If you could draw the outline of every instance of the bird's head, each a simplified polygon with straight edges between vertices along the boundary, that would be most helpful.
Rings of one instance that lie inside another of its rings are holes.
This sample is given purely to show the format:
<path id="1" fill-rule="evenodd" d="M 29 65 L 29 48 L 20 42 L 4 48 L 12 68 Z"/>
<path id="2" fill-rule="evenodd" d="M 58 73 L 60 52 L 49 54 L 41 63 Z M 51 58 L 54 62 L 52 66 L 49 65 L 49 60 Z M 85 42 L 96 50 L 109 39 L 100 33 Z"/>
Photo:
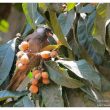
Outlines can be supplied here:
<path id="1" fill-rule="evenodd" d="M 43 25 L 41 26 L 39 26 L 34 32 L 34 33 L 37 37 L 38 38 L 41 40 L 47 39 L 48 37 L 52 37 L 53 36 L 53 32 L 52 32 L 51 28 L 47 27 L 49 26 Z"/>

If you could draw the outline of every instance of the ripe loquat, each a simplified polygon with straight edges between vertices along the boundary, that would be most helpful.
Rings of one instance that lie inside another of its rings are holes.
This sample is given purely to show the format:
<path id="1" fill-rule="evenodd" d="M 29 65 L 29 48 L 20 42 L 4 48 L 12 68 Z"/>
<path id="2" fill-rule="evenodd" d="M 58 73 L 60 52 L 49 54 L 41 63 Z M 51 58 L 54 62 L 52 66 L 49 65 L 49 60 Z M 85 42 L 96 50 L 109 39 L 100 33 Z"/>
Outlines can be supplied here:
<path id="1" fill-rule="evenodd" d="M 30 92 L 35 94 L 38 93 L 38 87 L 34 85 L 31 85 L 29 89 Z"/>
<path id="2" fill-rule="evenodd" d="M 21 58 L 24 53 L 23 51 L 20 51 L 16 54 L 17 58 Z"/>
<path id="3" fill-rule="evenodd" d="M 27 67 L 28 66 L 21 63 L 18 63 L 17 68 L 18 66 L 18 69 L 23 71 L 26 70 Z"/>
<path id="4" fill-rule="evenodd" d="M 53 58 L 57 56 L 58 55 L 57 51 L 52 51 L 50 54 L 51 58 Z"/>
<path id="5" fill-rule="evenodd" d="M 38 70 L 33 70 L 32 73 L 34 77 L 36 74 L 40 73 L 40 71 Z"/>
<path id="6" fill-rule="evenodd" d="M 20 62 L 20 60 L 18 60 L 16 61 L 16 65 L 17 67 Z"/>
<path id="7" fill-rule="evenodd" d="M 29 59 L 27 55 L 25 53 L 20 59 L 21 63 L 24 64 L 28 64 L 29 63 Z"/>
<path id="8" fill-rule="evenodd" d="M 23 51 L 30 49 L 29 48 L 29 43 L 25 41 L 24 41 L 19 45 L 19 49 Z"/>
<path id="9" fill-rule="evenodd" d="M 38 80 L 41 78 L 41 73 L 39 73 L 35 75 L 35 79 Z"/>
<path id="10" fill-rule="evenodd" d="M 43 59 L 47 59 L 50 58 L 50 51 L 44 51 L 40 53 L 40 54 Z"/>
<path id="11" fill-rule="evenodd" d="M 43 79 L 47 79 L 49 77 L 47 72 L 42 72 L 42 77 Z"/>
<path id="12" fill-rule="evenodd" d="M 32 85 L 37 85 L 38 84 L 38 80 L 34 79 L 32 79 L 31 82 Z"/>
<path id="13" fill-rule="evenodd" d="M 42 83 L 45 84 L 49 84 L 50 83 L 49 79 L 42 79 Z"/>

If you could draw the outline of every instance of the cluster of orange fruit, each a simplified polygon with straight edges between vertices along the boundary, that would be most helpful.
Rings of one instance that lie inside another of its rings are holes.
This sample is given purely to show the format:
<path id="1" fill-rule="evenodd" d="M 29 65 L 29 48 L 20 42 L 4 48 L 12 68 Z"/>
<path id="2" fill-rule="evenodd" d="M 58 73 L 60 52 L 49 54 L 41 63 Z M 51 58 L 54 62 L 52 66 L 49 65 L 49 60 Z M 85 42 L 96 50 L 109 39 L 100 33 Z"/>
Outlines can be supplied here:
<path id="1" fill-rule="evenodd" d="M 52 52 L 48 51 L 46 51 L 40 52 L 41 57 L 44 59 L 48 59 L 56 57 L 58 55 L 57 51 L 53 50 Z"/>
<path id="2" fill-rule="evenodd" d="M 27 54 L 24 52 L 29 49 L 29 43 L 25 41 L 23 41 L 19 46 L 20 51 L 17 53 L 17 57 L 18 59 L 16 63 L 16 65 L 18 69 L 24 71 L 27 67 L 29 63 L 29 58 Z"/>
<path id="3" fill-rule="evenodd" d="M 23 41 L 19 46 L 20 51 L 17 53 L 17 57 L 18 59 L 16 63 L 17 68 L 20 70 L 24 71 L 27 67 L 27 66 L 29 63 L 29 58 L 26 52 L 29 48 L 29 43 L 25 41 Z M 56 57 L 58 53 L 56 52 L 58 51 L 51 51 L 53 52 L 48 51 L 44 51 L 39 53 L 43 59 L 48 59 Z"/>
<path id="4" fill-rule="evenodd" d="M 42 81 L 42 83 L 47 85 L 47 83 L 48 85 L 50 81 L 49 80 L 49 76 L 47 72 L 43 72 L 39 70 L 34 70 L 33 72 L 32 70 L 33 78 L 31 81 L 31 87 L 30 85 L 29 90 L 30 92 L 36 94 L 34 93 L 38 93 L 39 87 L 39 82 Z"/>
<path id="5" fill-rule="evenodd" d="M 30 61 L 29 56 L 28 57 L 27 53 L 29 50 L 29 43 L 25 41 L 23 41 L 19 46 L 20 51 L 17 53 L 17 59 L 16 66 L 19 70 L 24 71 L 26 70 Z M 38 88 L 39 90 L 38 85 L 39 87 L 39 82 L 42 82 L 44 84 L 49 84 L 50 80 L 49 82 L 49 78 L 48 73 L 41 70 L 34 70 L 32 71 L 33 75 L 33 79 L 31 81 L 31 86 L 29 88 L 30 92 L 33 93 L 38 93 Z M 41 58 L 45 60 L 49 60 L 48 59 L 56 57 L 58 55 L 57 51 L 53 50 L 55 51 L 49 52 L 51 51 L 44 51 L 37 53 L 40 54 Z"/>

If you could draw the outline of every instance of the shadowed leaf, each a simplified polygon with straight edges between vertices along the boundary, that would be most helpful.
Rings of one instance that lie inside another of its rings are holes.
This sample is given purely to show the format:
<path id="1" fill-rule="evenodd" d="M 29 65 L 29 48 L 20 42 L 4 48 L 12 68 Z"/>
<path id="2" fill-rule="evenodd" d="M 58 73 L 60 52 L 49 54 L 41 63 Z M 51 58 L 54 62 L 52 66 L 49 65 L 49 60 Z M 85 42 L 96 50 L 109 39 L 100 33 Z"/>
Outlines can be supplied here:
<path id="1" fill-rule="evenodd" d="M 78 88 L 83 86 L 84 84 L 78 80 L 76 79 L 74 79 L 70 77 L 69 76 L 67 72 L 67 71 L 62 68 L 56 63 L 52 61 L 47 61 L 49 62 L 45 62 L 46 67 L 49 73 L 51 80 L 52 80 L 56 83 L 63 86 L 70 88 Z"/>
<path id="2" fill-rule="evenodd" d="M 25 91 L 20 92 L 16 91 L 11 92 L 13 91 L 2 90 L 4 91 L 0 91 L 0 101 L 6 100 L 8 98 L 18 98 L 27 94 L 29 92 Z"/>
<path id="3" fill-rule="evenodd" d="M 16 37 L 15 39 L 11 40 L 5 44 L 4 45 L 0 45 L 0 85 L 3 83 L 8 76 L 12 66 L 15 54 L 15 49 Z"/>
<path id="4" fill-rule="evenodd" d="M 18 102 L 14 104 L 14 107 L 34 107 L 34 103 L 30 100 L 29 96 L 24 96 L 23 98 L 17 101 Z"/>
<path id="5" fill-rule="evenodd" d="M 52 83 L 53 84 L 50 84 L 46 86 L 46 85 L 41 88 L 42 97 L 43 103 L 44 103 L 46 107 L 64 107 L 64 105 L 62 95 L 62 90 L 61 86 L 60 86 L 56 84 Z"/>

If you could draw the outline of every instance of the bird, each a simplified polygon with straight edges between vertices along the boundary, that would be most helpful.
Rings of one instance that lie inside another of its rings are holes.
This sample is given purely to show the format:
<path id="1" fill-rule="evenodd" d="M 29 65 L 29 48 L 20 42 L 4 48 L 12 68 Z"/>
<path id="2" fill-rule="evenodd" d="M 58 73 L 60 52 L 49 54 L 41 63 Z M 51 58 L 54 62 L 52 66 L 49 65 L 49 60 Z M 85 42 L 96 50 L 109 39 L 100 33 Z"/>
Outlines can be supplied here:
<path id="1" fill-rule="evenodd" d="M 27 36 L 24 40 L 25 42 L 26 40 L 29 44 L 29 51 L 32 53 L 36 53 L 40 52 L 41 49 L 48 45 L 49 45 L 49 42 L 48 38 L 53 36 L 53 32 L 52 32 L 51 28 L 47 27 L 49 26 L 42 25 L 44 26 L 39 26 L 35 31 Z M 6 89 L 9 90 L 15 91 L 26 77 L 29 72 L 33 67 L 38 66 L 39 66 L 40 62 L 40 56 L 38 55 L 36 56 L 31 56 L 30 61 L 30 62 L 27 69 L 25 71 L 21 71 L 19 70 L 15 71 L 13 75 L 9 84 Z"/>
<path id="2" fill-rule="evenodd" d="M 48 27 L 44 25 L 39 27 L 33 32 L 33 33 L 27 36 L 24 40 L 28 42 L 29 44 L 29 51 L 31 51 L 33 53 L 38 52 L 44 47 L 50 44 L 49 40 L 48 39 L 48 38 L 53 36 L 53 34 L 52 30 Z"/>

